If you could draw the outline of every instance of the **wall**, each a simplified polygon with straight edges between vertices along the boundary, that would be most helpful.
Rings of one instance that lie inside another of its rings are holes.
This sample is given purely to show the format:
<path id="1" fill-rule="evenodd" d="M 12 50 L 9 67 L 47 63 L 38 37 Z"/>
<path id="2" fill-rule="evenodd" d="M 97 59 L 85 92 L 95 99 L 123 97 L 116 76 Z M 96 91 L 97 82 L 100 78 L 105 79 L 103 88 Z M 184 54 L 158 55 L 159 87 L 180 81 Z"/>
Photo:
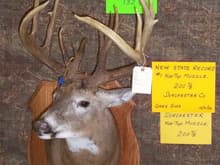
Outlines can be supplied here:
<path id="1" fill-rule="evenodd" d="M 1 0 L 0 5 L 0 89 L 0 164 L 7 165 L 23 165 L 28 164 L 27 159 L 27 144 L 28 136 L 31 126 L 31 116 L 27 104 L 29 99 L 40 80 L 45 79 L 54 79 L 58 76 L 29 55 L 23 47 L 19 39 L 18 32 L 18 27 L 21 19 L 32 4 L 31 0 L 21 0 L 11 1 Z M 158 16 L 159 22 L 154 29 L 151 41 L 146 52 L 153 60 L 204 61 L 215 61 L 217 64 L 217 74 L 219 76 L 220 47 L 219 49 L 220 39 L 220 0 L 178 0 L 174 1 L 170 0 L 159 1 L 159 12 Z M 220 161 L 220 128 L 219 99 L 220 93 L 219 78 L 217 75 L 216 107 L 216 112 L 213 116 L 213 145 L 161 145 L 159 141 L 159 115 L 151 113 L 151 100 L 150 96 L 137 96 L 135 99 L 137 106 L 132 118 L 133 122 L 141 149 L 141 165 L 192 165 L 196 164 L 203 165 L 217 165 Z M 52 45 L 52 55 L 59 59 L 58 45 L 56 41 L 58 28 L 62 25 L 65 29 L 64 38 L 70 55 L 72 51 L 71 47 L 72 43 L 76 48 L 82 36 L 87 36 L 89 40 L 83 65 L 83 70 L 92 70 L 94 64 L 92 60 L 97 51 L 97 32 L 87 26 L 81 24 L 73 18 L 73 11 L 80 14 L 88 14 L 103 21 L 108 18 L 104 14 L 104 0 L 101 1 L 71 0 L 60 1 L 57 23 L 54 35 L 54 41 Z M 135 16 L 122 16 L 120 23 L 120 34 L 126 38 L 130 43 L 133 43 L 132 33 L 134 32 Z M 109 68 L 129 63 L 130 61 L 124 56 L 118 58 L 122 53 L 114 45 L 107 63 Z M 46 22 L 46 12 L 43 12 L 40 24 L 40 34 L 44 34 Z M 39 35 L 39 41 L 43 41 L 43 35 Z"/>

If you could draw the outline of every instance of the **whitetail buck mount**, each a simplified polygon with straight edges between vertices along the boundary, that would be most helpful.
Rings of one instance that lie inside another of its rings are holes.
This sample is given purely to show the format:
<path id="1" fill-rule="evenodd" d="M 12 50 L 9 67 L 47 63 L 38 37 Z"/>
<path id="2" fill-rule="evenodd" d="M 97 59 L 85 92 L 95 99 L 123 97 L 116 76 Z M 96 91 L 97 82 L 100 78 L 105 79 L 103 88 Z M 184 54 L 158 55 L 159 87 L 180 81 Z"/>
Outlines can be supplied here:
<path id="1" fill-rule="evenodd" d="M 120 143 L 117 129 L 112 115 L 108 109 L 110 107 L 119 105 L 131 99 L 133 95 L 130 89 L 126 88 L 110 90 L 99 89 L 104 83 L 118 79 L 122 77 L 131 75 L 132 66 L 121 67 L 113 70 L 106 70 L 105 68 L 108 51 L 111 47 L 112 41 L 130 58 L 140 65 L 146 63 L 144 55 L 144 50 L 148 41 L 154 25 L 157 21 L 153 12 L 152 5 L 152 0 L 149 8 L 146 4 L 144 0 L 140 0 L 144 10 L 143 17 L 137 12 L 137 20 L 135 44 L 134 48 L 121 38 L 117 33 L 119 19 L 118 14 L 111 15 L 109 28 L 96 20 L 89 17 L 82 17 L 74 14 L 76 20 L 85 22 L 110 38 L 103 37 L 101 41 L 96 61 L 96 65 L 91 73 L 80 73 L 80 66 L 82 57 L 86 44 L 86 39 L 82 40 L 78 50 L 75 52 L 74 59 L 65 57 L 65 47 L 62 34 L 63 28 L 61 27 L 58 34 L 58 40 L 60 47 L 63 63 L 57 61 L 51 54 L 51 45 L 59 0 L 55 0 L 53 8 L 49 15 L 49 21 L 46 33 L 45 39 L 42 45 L 38 43 L 37 37 L 38 27 L 39 13 L 46 8 L 50 1 L 40 3 L 39 0 L 35 0 L 33 9 L 26 13 L 20 24 L 19 33 L 21 40 L 24 46 L 28 51 L 32 55 L 55 72 L 65 77 L 65 84 L 55 92 L 53 105 L 38 120 L 34 122 L 34 128 L 39 137 L 43 139 L 50 139 L 47 143 L 47 151 L 50 164 L 55 165 L 65 164 L 88 165 L 92 164 L 99 165 L 116 165 L 119 157 L 119 149 Z"/>

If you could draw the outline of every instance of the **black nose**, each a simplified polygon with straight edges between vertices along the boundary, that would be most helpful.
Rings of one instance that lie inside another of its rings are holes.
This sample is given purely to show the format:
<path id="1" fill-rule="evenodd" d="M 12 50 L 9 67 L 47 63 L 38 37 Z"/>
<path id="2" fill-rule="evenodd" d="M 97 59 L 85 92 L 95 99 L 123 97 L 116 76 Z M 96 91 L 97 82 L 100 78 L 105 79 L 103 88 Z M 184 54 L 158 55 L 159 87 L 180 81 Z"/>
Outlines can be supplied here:
<path id="1" fill-rule="evenodd" d="M 45 120 L 41 119 L 42 120 L 38 120 L 33 123 L 33 127 L 34 131 L 38 133 L 40 135 L 45 134 L 52 133 L 52 130 L 50 126 Z"/>

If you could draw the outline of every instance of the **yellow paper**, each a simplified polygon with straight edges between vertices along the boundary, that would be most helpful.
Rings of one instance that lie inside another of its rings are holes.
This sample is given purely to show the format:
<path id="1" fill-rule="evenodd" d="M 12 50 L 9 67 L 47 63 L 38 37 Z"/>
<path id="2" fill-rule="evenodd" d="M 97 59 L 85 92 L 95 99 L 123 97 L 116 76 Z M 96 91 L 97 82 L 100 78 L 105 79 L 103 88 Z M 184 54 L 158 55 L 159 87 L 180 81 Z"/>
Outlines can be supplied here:
<path id="1" fill-rule="evenodd" d="M 215 80 L 216 64 L 213 62 L 153 62 L 152 67 L 153 71 L 152 94 L 152 111 L 155 112 L 215 112 Z"/>
<path id="2" fill-rule="evenodd" d="M 176 144 L 211 144 L 212 133 L 211 128 L 211 113 L 176 113 L 164 112 L 166 113 L 161 113 L 160 118 L 160 139 L 161 143 Z"/>

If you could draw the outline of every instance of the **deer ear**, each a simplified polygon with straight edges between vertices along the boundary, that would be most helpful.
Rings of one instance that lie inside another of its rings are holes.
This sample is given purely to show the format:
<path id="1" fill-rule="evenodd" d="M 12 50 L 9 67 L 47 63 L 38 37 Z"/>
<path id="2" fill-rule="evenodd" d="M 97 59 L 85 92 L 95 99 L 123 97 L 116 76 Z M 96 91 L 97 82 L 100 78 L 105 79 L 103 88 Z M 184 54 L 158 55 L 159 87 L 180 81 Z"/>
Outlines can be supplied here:
<path id="1" fill-rule="evenodd" d="M 122 88 L 122 89 L 106 90 L 101 90 L 97 91 L 96 95 L 102 99 L 107 103 L 107 107 L 112 107 L 120 105 L 130 100 L 135 94 L 133 93 L 132 92 L 130 88 Z"/>

